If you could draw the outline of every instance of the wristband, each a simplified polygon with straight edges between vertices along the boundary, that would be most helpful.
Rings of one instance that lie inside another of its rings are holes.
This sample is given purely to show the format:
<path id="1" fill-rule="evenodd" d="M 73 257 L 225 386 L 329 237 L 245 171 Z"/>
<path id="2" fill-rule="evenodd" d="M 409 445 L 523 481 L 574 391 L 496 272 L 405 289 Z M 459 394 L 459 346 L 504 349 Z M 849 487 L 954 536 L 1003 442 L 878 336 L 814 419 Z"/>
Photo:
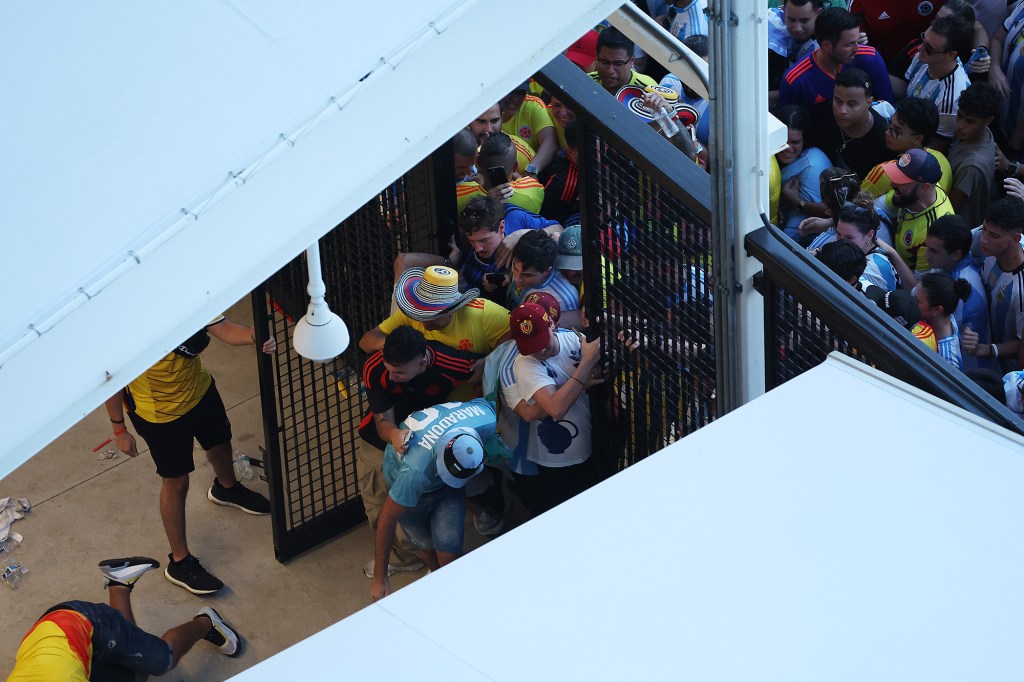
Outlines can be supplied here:
<path id="1" fill-rule="evenodd" d="M 575 375 L 571 375 L 571 379 L 572 378 L 578 382 L 583 386 L 585 387 L 585 383 L 578 379 Z"/>
<path id="2" fill-rule="evenodd" d="M 116 430 L 112 433 L 115 437 L 127 432 L 129 430 L 125 427 L 118 431 Z"/>
<path id="3" fill-rule="evenodd" d="M 1008 165 L 1007 169 L 1010 177 L 1015 177 L 1018 172 L 1020 164 L 1016 161 Z"/>
<path id="4" fill-rule="evenodd" d="M 991 354 L 993 358 L 998 359 L 999 357 L 999 350 L 997 345 L 995 344 L 991 344 L 990 349 L 991 347 Z"/>
<path id="5" fill-rule="evenodd" d="M 535 175 L 538 173 L 538 168 L 531 163 L 526 166 L 525 173 Z"/>
<path id="6" fill-rule="evenodd" d="M 123 419 L 121 420 L 110 419 L 111 422 L 117 424 L 124 424 L 124 420 Z"/>

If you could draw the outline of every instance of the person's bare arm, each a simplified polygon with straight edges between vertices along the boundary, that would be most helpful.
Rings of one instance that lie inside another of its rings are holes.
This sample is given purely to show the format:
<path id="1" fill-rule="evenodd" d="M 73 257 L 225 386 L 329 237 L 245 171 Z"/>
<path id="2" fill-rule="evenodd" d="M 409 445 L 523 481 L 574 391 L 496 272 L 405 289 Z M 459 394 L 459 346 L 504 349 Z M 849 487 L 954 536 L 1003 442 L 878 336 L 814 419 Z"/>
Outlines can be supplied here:
<path id="1" fill-rule="evenodd" d="M 558 141 L 554 126 L 550 126 L 544 128 L 537 132 L 537 137 L 539 144 L 535 155 L 532 164 L 540 171 L 548 166 L 558 150 Z M 519 172 L 523 172 L 522 168 Z"/>
<path id="2" fill-rule="evenodd" d="M 901 288 L 910 291 L 917 285 L 917 277 L 914 271 L 899 255 L 893 246 L 881 239 L 875 238 L 875 245 L 881 250 L 895 269 L 901 281 Z"/>
<path id="3" fill-rule="evenodd" d="M 375 538 L 375 558 L 374 573 L 370 590 L 371 599 L 375 602 L 390 594 L 392 590 L 388 575 L 388 567 L 396 530 L 399 520 L 409 508 L 399 504 L 388 495 L 383 505 L 378 520 Z"/>
<path id="4" fill-rule="evenodd" d="M 1007 35 L 1006 29 L 1001 25 L 991 39 L 989 46 L 989 52 L 991 60 L 990 67 L 988 74 L 988 80 L 999 91 L 1000 95 L 1003 99 L 1008 99 L 1010 92 L 1009 83 L 1006 75 L 1002 69 L 1002 65 L 1004 46 Z"/>
<path id="5" fill-rule="evenodd" d="M 582 359 L 571 375 L 569 381 L 556 389 L 551 385 L 545 386 L 536 391 L 532 397 L 536 404 L 554 419 L 562 419 L 586 388 L 601 381 L 592 377 L 593 370 L 600 358 L 601 340 L 597 339 L 589 342 L 581 339 Z"/>
<path id="6" fill-rule="evenodd" d="M 427 253 L 399 253 L 395 259 L 394 268 L 394 282 L 398 280 L 404 272 L 411 268 L 416 267 L 424 268 L 435 265 L 443 265 L 444 259 L 440 256 Z"/>
<path id="7" fill-rule="evenodd" d="M 105 401 L 105 406 L 112 428 L 112 435 L 116 448 L 130 457 L 134 457 L 138 455 L 137 445 L 133 435 L 128 430 L 123 406 L 122 389 Z"/>
<path id="8" fill-rule="evenodd" d="M 407 440 L 410 433 L 409 429 L 400 429 L 395 422 L 395 412 L 393 407 L 382 413 L 373 413 L 373 417 L 377 432 L 380 438 L 387 443 L 391 444 L 398 454 L 404 454 L 407 446 Z"/>
<path id="9" fill-rule="evenodd" d="M 383 348 L 386 336 L 379 326 L 366 332 L 360 339 L 358 344 L 360 349 L 367 354 L 371 354 Z"/>
<path id="10" fill-rule="evenodd" d="M 526 402 L 521 400 L 517 404 L 514 409 L 515 413 L 524 421 L 528 422 L 541 420 L 549 415 L 535 402 L 532 406 Z"/>
<path id="11" fill-rule="evenodd" d="M 226 318 L 223 318 L 219 321 L 206 327 L 208 333 L 215 338 L 224 343 L 235 346 L 254 345 L 256 341 L 256 333 L 253 327 L 238 324 Z M 271 337 L 263 344 L 262 351 L 269 354 L 276 350 L 276 339 Z"/>

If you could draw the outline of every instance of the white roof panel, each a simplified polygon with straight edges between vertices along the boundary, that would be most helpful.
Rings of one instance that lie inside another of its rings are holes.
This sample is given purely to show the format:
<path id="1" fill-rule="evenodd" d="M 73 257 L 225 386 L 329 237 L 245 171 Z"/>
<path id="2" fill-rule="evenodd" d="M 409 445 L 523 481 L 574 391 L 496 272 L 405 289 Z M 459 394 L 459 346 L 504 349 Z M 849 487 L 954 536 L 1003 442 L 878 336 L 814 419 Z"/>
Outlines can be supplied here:
<path id="1" fill-rule="evenodd" d="M 6 213 L 1 273 L 9 302 L 0 321 L 0 476 L 22 462 L 217 313 L 244 295 L 564 48 L 618 5 L 616 0 L 557 3 L 527 0 L 517 3 L 518 16 L 543 17 L 500 53 L 508 60 L 498 69 L 490 58 L 503 24 L 520 25 L 503 4 L 478 0 L 444 0 L 393 6 L 358 3 L 187 0 L 173 3 L 0 4 L 0 85 L 3 89 L 0 195 Z"/>

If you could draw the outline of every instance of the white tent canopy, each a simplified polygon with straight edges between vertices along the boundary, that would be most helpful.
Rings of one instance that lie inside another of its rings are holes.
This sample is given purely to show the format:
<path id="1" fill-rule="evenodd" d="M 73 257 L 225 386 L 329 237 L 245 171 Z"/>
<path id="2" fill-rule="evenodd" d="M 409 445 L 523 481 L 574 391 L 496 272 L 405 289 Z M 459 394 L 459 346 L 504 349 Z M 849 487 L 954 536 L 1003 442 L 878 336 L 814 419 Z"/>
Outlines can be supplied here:
<path id="1" fill-rule="evenodd" d="M 6 132 L 0 183 L 5 214 L 2 269 L 8 301 L 0 326 L 0 477 L 12 470 L 209 320 L 303 250 L 618 6 L 622 0 L 581 0 L 570 3 L 521 0 L 510 15 L 508 5 L 484 0 L 435 0 L 396 7 L 372 3 L 272 2 L 265 0 L 187 1 L 174 3 L 103 2 L 48 4 L 5 3 L 0 8 L 3 104 L 0 123 Z"/>
<path id="2" fill-rule="evenodd" d="M 827 361 L 513 531 L 240 674 L 231 680 L 334 679 L 343 660 L 346 678 L 478 680 L 749 680 L 794 682 L 824 680 L 1018 680 L 1024 678 L 1020 618 L 1024 603 L 1019 574 L 1024 554 L 1024 513 L 1019 492 L 1024 483 L 1024 439 L 844 356 L 834 354 Z"/>

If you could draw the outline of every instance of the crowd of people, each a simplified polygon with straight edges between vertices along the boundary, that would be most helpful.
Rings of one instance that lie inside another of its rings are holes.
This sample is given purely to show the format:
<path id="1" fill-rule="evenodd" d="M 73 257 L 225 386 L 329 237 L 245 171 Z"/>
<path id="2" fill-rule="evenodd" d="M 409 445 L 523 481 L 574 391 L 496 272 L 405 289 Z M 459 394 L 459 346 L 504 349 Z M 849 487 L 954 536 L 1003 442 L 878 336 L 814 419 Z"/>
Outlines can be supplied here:
<path id="1" fill-rule="evenodd" d="M 579 171 L 580 133 L 571 107 L 528 80 L 472 120 L 452 140 L 459 225 L 445 255 L 405 252 L 396 259 L 392 314 L 362 334 L 358 346 L 367 356 L 361 375 L 367 406 L 356 459 L 359 489 L 374 537 L 372 556 L 363 567 L 374 601 L 389 594 L 394 572 L 440 568 L 462 554 L 466 517 L 485 535 L 494 535 L 560 504 L 597 481 L 588 388 L 618 377 L 604 366 L 601 339 L 589 338 L 583 293 L 587 264 L 601 263 L 603 323 L 625 353 L 652 352 L 677 367 L 714 366 L 708 260 L 667 235 L 619 223 L 600 234 L 600 255 L 584 258 Z M 1020 415 L 1024 412 L 1024 299 L 1024 168 L 1024 102 L 1024 3 L 999 0 L 787 0 L 769 3 L 769 108 L 788 128 L 787 147 L 771 158 L 772 222 L 935 351 Z M 125 415 L 146 443 L 162 482 L 159 507 L 170 550 L 165 578 L 197 595 L 213 594 L 224 586 L 188 549 L 185 516 L 194 438 L 202 445 L 215 473 L 207 499 L 255 515 L 269 512 L 267 498 L 242 486 L 232 471 L 230 424 L 212 378 L 198 358 L 211 336 L 234 346 L 256 343 L 254 330 L 219 317 L 105 403 L 116 445 L 132 457 L 139 452 Z M 111 606 L 65 601 L 46 613 L 21 644 L 12 681 L 64 670 L 68 679 L 87 679 L 94 670 L 165 672 L 198 640 L 206 638 L 230 656 L 240 652 L 239 636 L 210 608 L 158 638 L 136 628 L 128 597 L 137 578 L 160 564 L 144 556 L 101 561 Z M 679 161 L 709 169 L 708 102 L 613 28 L 602 24 L 576 41 L 565 53 L 605 91 L 679 150 Z M 700 58 L 709 59 L 707 0 L 636 0 L 638 4 Z M 668 316 L 684 315 L 706 333 L 701 339 L 676 337 L 652 320 L 641 326 L 614 302 L 633 296 Z M 683 384 L 644 370 L 646 360 L 633 365 L 653 396 L 644 408 L 658 413 L 669 402 L 683 404 Z M 713 417 L 713 403 L 687 402 L 686 418 L 700 425 Z M 126 646 L 101 652 L 88 642 L 127 631 Z"/>

